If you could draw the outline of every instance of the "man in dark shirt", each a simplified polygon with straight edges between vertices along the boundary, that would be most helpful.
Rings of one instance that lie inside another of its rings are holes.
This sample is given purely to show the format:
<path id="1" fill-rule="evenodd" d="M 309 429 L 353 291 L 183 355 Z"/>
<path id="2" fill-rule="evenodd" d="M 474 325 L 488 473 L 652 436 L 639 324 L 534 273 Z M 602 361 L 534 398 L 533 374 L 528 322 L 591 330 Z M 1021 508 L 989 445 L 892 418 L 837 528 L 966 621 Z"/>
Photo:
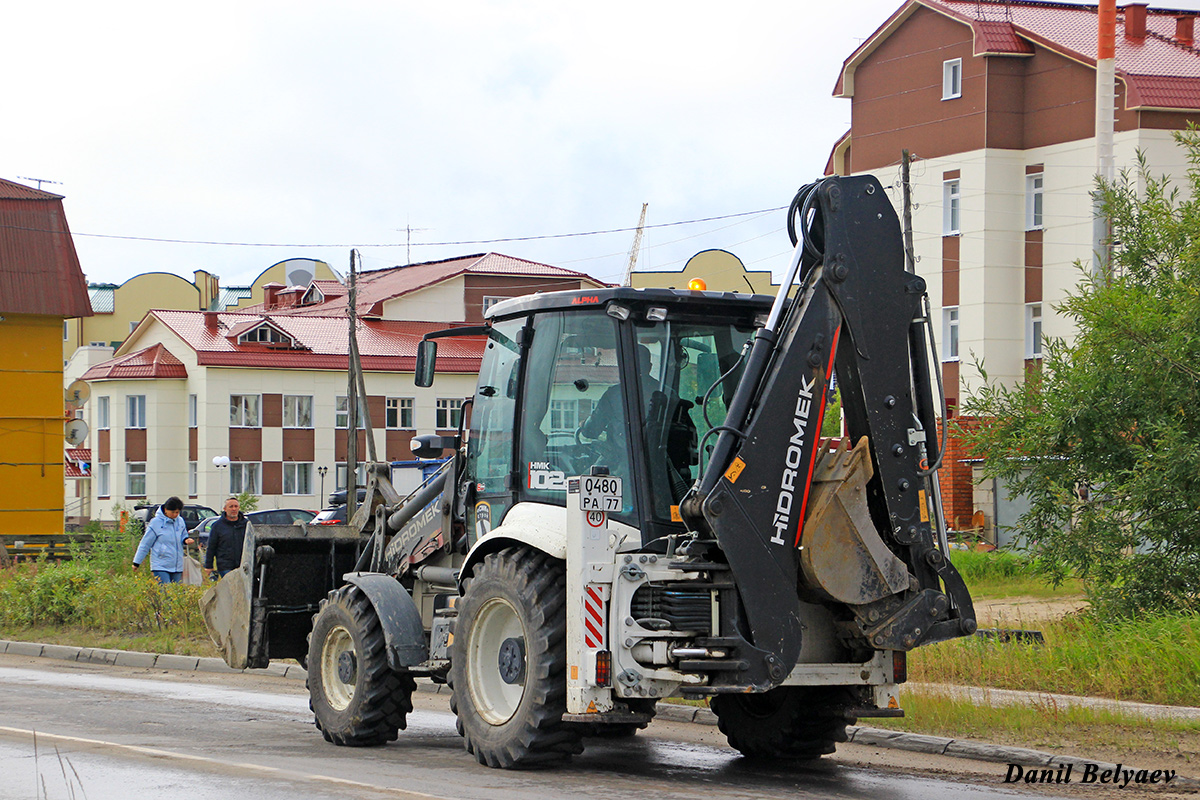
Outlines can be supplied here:
<path id="1" fill-rule="evenodd" d="M 214 565 L 219 576 L 223 578 L 227 573 L 238 568 L 241 562 L 247 519 L 240 511 L 240 504 L 236 497 L 231 497 L 225 501 L 222 516 L 213 523 L 210 529 L 204 564 L 206 576 L 210 575 Z"/>

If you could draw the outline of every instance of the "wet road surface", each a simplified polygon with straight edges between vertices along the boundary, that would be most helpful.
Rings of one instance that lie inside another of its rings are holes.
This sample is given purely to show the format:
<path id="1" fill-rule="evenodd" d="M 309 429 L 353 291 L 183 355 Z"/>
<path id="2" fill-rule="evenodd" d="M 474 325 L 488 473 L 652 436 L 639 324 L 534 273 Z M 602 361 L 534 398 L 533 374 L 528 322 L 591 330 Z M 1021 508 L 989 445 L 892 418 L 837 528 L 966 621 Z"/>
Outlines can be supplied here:
<path id="1" fill-rule="evenodd" d="M 312 724 L 303 683 L 254 675 L 210 675 L 57 663 L 0 656 L 0 798 L 156 798 L 295 798 L 374 797 L 490 800 L 694 798 L 891 798 L 921 800 L 1055 797 L 1055 791 L 1018 792 L 1002 785 L 1004 766 L 991 765 L 975 774 L 937 776 L 904 765 L 862 766 L 844 755 L 804 765 L 750 763 L 728 747 L 714 727 L 657 722 L 633 739 L 590 739 L 585 753 L 558 770 L 500 771 L 481 767 L 464 751 L 444 696 L 417 693 L 417 706 L 399 740 L 383 748 L 339 748 L 325 743 Z"/>

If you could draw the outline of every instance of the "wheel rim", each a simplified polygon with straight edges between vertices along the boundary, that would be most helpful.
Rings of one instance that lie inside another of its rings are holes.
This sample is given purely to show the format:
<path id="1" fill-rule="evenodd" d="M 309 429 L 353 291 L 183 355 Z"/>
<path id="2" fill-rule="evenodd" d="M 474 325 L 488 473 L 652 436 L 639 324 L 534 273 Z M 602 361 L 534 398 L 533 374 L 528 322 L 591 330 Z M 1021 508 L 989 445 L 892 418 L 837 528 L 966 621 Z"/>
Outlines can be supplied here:
<path id="1" fill-rule="evenodd" d="M 512 642 L 524 642 L 525 634 L 520 618 L 515 608 L 503 598 L 490 598 L 479 610 L 469 638 L 467 681 L 473 703 L 481 718 L 491 725 L 501 725 L 512 718 L 520 705 L 524 692 L 526 669 L 515 670 L 517 681 L 509 683 L 515 677 L 512 660 L 516 651 Z M 520 647 L 520 658 L 524 660 L 524 648 Z"/>
<path id="2" fill-rule="evenodd" d="M 330 706 L 339 712 L 345 710 L 353 699 L 357 680 L 356 670 L 350 670 L 354 673 L 348 683 L 341 678 L 347 671 L 346 666 L 348 662 L 354 664 L 357 660 L 353 637 L 346 627 L 339 625 L 330 630 L 323 643 L 321 655 L 321 676 L 323 693 Z"/>

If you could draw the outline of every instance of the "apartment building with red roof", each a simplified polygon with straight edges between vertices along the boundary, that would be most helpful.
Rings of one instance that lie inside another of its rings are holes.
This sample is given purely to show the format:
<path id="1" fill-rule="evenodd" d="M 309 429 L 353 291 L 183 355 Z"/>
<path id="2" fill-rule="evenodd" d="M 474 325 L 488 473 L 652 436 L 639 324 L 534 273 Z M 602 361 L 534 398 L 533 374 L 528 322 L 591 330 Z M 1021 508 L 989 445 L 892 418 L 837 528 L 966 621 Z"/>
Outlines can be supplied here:
<path id="1" fill-rule="evenodd" d="M 82 376 L 92 389 L 86 409 L 91 430 L 93 516 L 109 517 L 114 503 L 159 502 L 174 494 L 216 509 L 229 494 L 247 490 L 261 496 L 260 508 L 321 508 L 328 491 L 345 486 L 347 442 L 348 288 L 335 281 L 318 279 L 296 288 L 277 283 L 264 285 L 263 302 L 235 312 L 152 309 L 108 361 L 91 366 Z M 439 377 L 431 389 L 413 385 L 416 349 L 424 333 L 481 321 L 484 308 L 501 299 L 541 291 L 603 286 L 584 274 L 497 254 L 480 255 L 362 273 L 356 280 L 357 339 L 367 392 L 364 408 L 370 415 L 379 459 L 394 463 L 412 461 L 409 443 L 416 433 L 455 431 L 465 399 L 472 395 L 485 341 L 480 336 L 441 340 L 438 353 Z M 421 470 L 406 468 L 393 476 L 401 489 L 414 484 Z M 359 460 L 367 458 L 366 433 L 358 431 Z M 229 467 L 214 466 L 216 457 L 228 457 Z"/>
<path id="2" fill-rule="evenodd" d="M 851 128 L 832 148 L 827 171 L 838 174 L 876 174 L 901 210 L 901 152 L 911 151 L 912 226 L 917 270 L 927 281 L 941 349 L 943 379 L 952 414 L 968 390 L 982 382 L 974 361 L 984 361 L 989 378 L 1017 382 L 1041 360 L 1044 336 L 1071 338 L 1071 324 L 1054 309 L 1082 278 L 1076 262 L 1093 262 L 1092 190 L 1096 172 L 1097 6 L 1061 3 L 984 0 L 908 0 L 845 60 L 833 93 L 851 101 Z M 1117 170 L 1132 168 L 1142 152 L 1153 172 L 1182 177 L 1189 166 L 1172 133 L 1200 119 L 1200 51 L 1195 42 L 1194 11 L 1176 11 L 1131 1 L 1118 10 L 1115 55 L 1116 66 L 1114 148 Z M 947 454 L 947 516 L 953 524 L 980 509 L 995 523 L 996 503 L 976 496 L 963 455 L 954 442 Z"/>

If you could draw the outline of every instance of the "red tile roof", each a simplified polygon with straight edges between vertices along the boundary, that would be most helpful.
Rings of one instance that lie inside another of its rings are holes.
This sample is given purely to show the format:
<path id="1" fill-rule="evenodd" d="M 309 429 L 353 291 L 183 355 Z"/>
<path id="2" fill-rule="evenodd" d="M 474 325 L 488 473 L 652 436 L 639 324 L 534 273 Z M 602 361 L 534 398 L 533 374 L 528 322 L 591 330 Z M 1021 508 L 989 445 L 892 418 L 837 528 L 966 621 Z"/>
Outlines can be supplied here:
<path id="1" fill-rule="evenodd" d="M 846 60 L 833 94 L 840 96 L 852 95 L 852 74 L 857 65 L 917 8 L 923 6 L 969 25 L 974 33 L 976 54 L 1032 55 L 1034 43 L 1093 66 L 1097 57 L 1097 6 L 1014 0 L 909 0 Z M 1127 85 L 1126 108 L 1200 109 L 1200 49 L 1174 40 L 1176 16 L 1193 16 L 1197 13 L 1148 8 L 1146 23 L 1147 35 L 1142 39 L 1128 39 L 1124 34 L 1123 9 L 1119 9 L 1116 42 L 1116 74 Z"/>
<path id="2" fill-rule="evenodd" d="M 281 369 L 346 370 L 348 362 L 348 322 L 346 316 L 304 316 L 282 313 L 263 315 L 248 313 L 216 313 L 216 330 L 206 325 L 206 312 L 178 310 L 155 310 L 148 313 L 195 351 L 199 364 L 206 366 L 230 366 Z M 359 319 L 358 346 L 364 369 L 371 371 L 413 372 L 417 345 L 424 334 L 455 326 L 448 323 Z M 486 337 L 445 338 L 439 342 L 438 372 L 472 374 L 478 372 Z M 229 336 L 231 330 L 247 330 L 266 320 L 292 338 L 296 344 L 295 348 L 262 344 L 241 344 Z M 85 372 L 84 379 L 93 379 L 92 371 L 104 369 L 128 356 L 121 356 Z"/>
<path id="3" fill-rule="evenodd" d="M 187 378 L 186 366 L 160 343 L 149 347 L 111 359 L 88 369 L 82 376 L 82 380 L 116 379 Z M 203 312 L 188 312 L 198 314 Z"/>
<path id="4" fill-rule="evenodd" d="M 485 253 L 451 259 L 358 273 L 356 284 L 357 296 L 356 308 L 361 316 L 382 316 L 384 302 L 428 287 L 464 274 L 555 278 L 559 280 L 580 280 L 586 287 L 606 285 L 583 273 L 496 253 Z M 314 281 L 326 298 L 325 302 L 306 306 L 272 309 L 271 313 L 276 314 L 325 316 L 335 314 L 344 314 L 348 304 L 348 288 L 331 281 Z M 265 310 L 263 305 L 256 305 L 244 311 L 261 312 Z"/>
<path id="5" fill-rule="evenodd" d="M 92 315 L 86 282 L 78 260 L 63 208 L 61 196 L 0 179 L 0 313 L 44 315 L 65 318 Z"/>
<path id="6" fill-rule="evenodd" d="M 91 477 L 92 452 L 89 448 L 66 448 L 64 455 L 65 478 L 87 478 Z"/>

